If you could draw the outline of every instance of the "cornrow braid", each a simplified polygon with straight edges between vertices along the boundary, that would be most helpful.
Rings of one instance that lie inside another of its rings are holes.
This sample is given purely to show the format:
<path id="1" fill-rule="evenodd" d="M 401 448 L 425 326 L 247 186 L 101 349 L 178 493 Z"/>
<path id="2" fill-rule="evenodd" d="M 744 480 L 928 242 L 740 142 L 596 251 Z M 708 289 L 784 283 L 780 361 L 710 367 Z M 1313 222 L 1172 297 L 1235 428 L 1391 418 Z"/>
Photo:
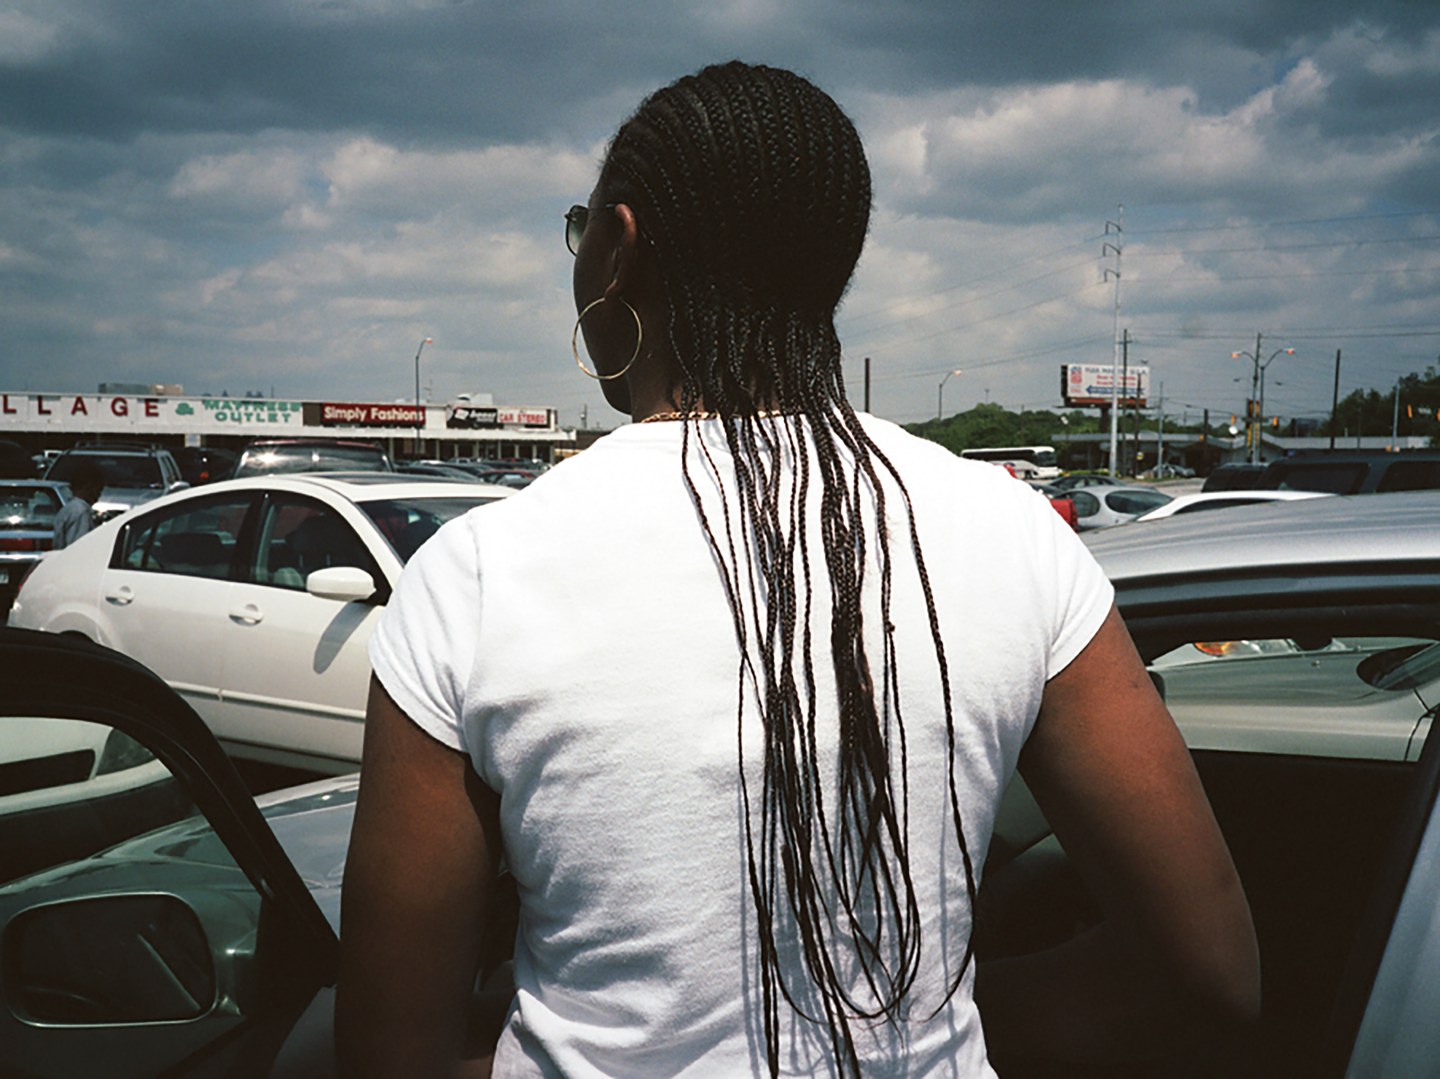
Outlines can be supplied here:
<path id="1" fill-rule="evenodd" d="M 893 585 L 888 490 L 899 493 L 935 650 L 950 754 L 949 801 L 973 912 L 976 886 L 956 789 L 954 717 L 943 641 L 908 490 L 846 400 L 834 317 L 864 243 L 871 203 L 870 173 L 857 132 L 831 98 L 791 72 L 734 62 L 706 68 L 651 95 L 616 133 L 602 169 L 599 190 L 607 202 L 630 203 L 651 242 L 668 311 L 666 330 L 677 370 L 673 396 L 685 414 L 702 406 L 722 419 L 724 455 L 688 420 L 682 438 L 682 473 L 729 604 L 737 644 L 736 717 L 748 881 L 755 909 L 765 1048 L 769 1072 L 779 1074 L 781 1003 L 826 1028 L 837 1072 L 859 1074 L 853 1021 L 898 1018 L 920 967 L 921 921 L 910 871 L 906 745 L 891 606 Z M 815 587 L 829 592 L 829 671 L 835 686 L 838 774 L 830 789 L 823 784 L 812 618 Z M 744 766 L 747 700 L 759 705 L 763 766 L 758 791 Z M 864 603 L 867 564 L 879 573 L 879 656 L 866 652 Z M 794 926 L 809 988 L 781 966 L 781 925 Z M 805 518 L 812 484 L 820 489 L 819 555 Z M 846 975 L 850 958 L 858 962 L 861 993 Z M 958 988 L 971 958 L 969 949 L 949 991 Z M 812 581 L 812 564 L 823 567 L 823 581 Z"/>

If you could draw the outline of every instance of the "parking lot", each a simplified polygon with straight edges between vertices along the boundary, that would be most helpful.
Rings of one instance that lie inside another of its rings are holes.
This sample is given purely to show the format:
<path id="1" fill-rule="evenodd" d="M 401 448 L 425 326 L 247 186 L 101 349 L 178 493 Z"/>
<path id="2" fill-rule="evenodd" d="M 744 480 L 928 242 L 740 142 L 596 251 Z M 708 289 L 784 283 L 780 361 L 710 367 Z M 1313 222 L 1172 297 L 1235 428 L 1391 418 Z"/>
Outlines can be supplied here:
<path id="1" fill-rule="evenodd" d="M 44 812 L 86 823 L 51 850 L 11 846 L 5 855 L 31 875 L 0 890 L 0 916 L 94 890 L 97 867 L 114 876 L 113 895 L 173 888 L 184 906 L 145 915 L 198 920 L 215 949 L 225 943 L 205 904 L 214 887 L 243 898 L 256 878 L 286 879 L 295 931 L 310 941 L 285 960 L 297 984 L 324 978 L 331 959 L 354 788 L 366 675 L 362 649 L 369 620 L 420 533 L 412 527 L 428 512 L 457 513 L 492 495 L 469 484 L 412 480 L 360 484 L 300 478 L 222 484 L 119 514 L 25 585 L 13 622 L 68 634 L 120 639 L 175 687 L 164 720 L 120 718 L 110 688 L 137 682 L 136 700 L 152 695 L 135 669 L 16 688 L 23 664 L 6 664 L 12 710 L 48 695 L 53 714 L 101 724 L 66 732 L 68 745 L 85 746 L 102 769 Z M 1435 799 L 1440 753 L 1427 740 L 1440 690 L 1440 492 L 1275 503 L 1103 529 L 1086 540 L 1117 588 L 1117 601 L 1190 748 L 1246 884 L 1260 937 L 1266 984 L 1261 1074 L 1307 1074 L 1350 1052 L 1380 1051 L 1401 1036 L 1414 1054 L 1435 1043 L 1408 1026 L 1406 999 L 1434 988 L 1409 982 L 1382 947 L 1391 936 L 1415 932 L 1400 896 L 1425 885 L 1409 881 L 1417 830 L 1440 835 Z M 1095 916 L 1039 810 L 1017 780 L 1003 805 L 986 863 L 978 953 L 983 960 L 1050 947 Z M 205 884 L 147 859 L 159 835 L 187 847 L 209 826 L 229 853 L 225 875 Z M 40 1053 L 54 1053 L 72 1013 L 36 1003 L 48 1026 L 0 1027 Z M 171 604 L 134 639 L 122 635 L 152 595 Z M 303 674 L 290 688 L 239 681 L 246 670 L 281 679 L 289 661 Z M 217 617 L 227 632 L 256 631 L 230 646 L 204 625 Z M 66 653 L 37 660 L 36 670 L 93 661 Z M 328 525 L 313 549 L 299 526 L 327 515 Z M 1197 491 L 1197 479 L 1154 485 L 1173 496 Z M 12 801 L 11 812 L 39 812 L 38 794 Z M 119 1006 L 107 997 L 85 1004 L 91 1019 Z M 179 753 L 197 765 L 172 772 L 156 766 Z M 273 633 L 290 656 L 269 655 L 260 643 Z M 75 808 L 105 803 L 104 826 Z M 180 1018 L 157 998 L 150 1018 Z M 307 623 L 282 614 L 303 607 L 319 613 Z M 272 847 L 245 836 L 262 831 L 279 839 Z M 85 571 L 94 575 L 77 594 L 66 592 Z M 62 929 L 35 922 L 36 941 Z M 222 745 L 240 774 L 227 778 Z M 93 866 L 81 856 L 107 850 Z"/>

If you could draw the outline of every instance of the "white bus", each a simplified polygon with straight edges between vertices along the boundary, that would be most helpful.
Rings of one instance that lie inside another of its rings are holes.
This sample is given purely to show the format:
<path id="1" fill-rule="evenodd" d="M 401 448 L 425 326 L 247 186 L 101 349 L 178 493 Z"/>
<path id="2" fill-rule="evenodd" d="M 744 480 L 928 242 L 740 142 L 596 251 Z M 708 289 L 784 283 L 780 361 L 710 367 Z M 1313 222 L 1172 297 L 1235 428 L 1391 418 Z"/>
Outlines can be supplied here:
<path id="1" fill-rule="evenodd" d="M 1032 483 L 1048 483 L 1060 477 L 1061 471 L 1057 464 L 1056 453 L 1053 446 L 1034 446 L 973 448 L 960 451 L 962 457 L 998 464 L 1009 465 L 1017 477 Z"/>

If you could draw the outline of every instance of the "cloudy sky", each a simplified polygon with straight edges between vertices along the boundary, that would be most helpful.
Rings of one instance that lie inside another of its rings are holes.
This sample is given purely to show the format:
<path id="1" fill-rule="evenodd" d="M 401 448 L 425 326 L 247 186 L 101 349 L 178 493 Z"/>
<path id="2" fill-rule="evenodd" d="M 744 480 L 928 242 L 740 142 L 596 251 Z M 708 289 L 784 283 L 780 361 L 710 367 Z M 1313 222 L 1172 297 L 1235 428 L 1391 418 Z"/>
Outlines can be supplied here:
<path id="1" fill-rule="evenodd" d="M 261 391 L 291 398 L 384 401 L 411 397 L 418 342 L 427 397 L 489 391 L 499 404 L 556 406 L 564 424 L 620 422 L 569 358 L 572 307 L 561 214 L 587 196 L 607 137 L 646 92 L 708 62 L 736 57 L 795 68 L 827 88 L 856 120 L 870 152 L 877 190 L 870 239 L 840 321 L 857 404 L 864 356 L 872 358 L 871 410 L 903 423 L 935 415 L 942 379 L 946 413 L 989 399 L 1011 406 L 1057 406 L 1060 363 L 1111 362 L 1116 322 L 1113 245 L 1122 248 L 1119 322 L 1175 417 L 1241 410 L 1253 367 L 1232 351 L 1294 347 L 1267 371 L 1266 412 L 1307 417 L 1328 412 L 1336 349 L 1342 350 L 1341 394 L 1426 368 L 1440 353 L 1440 4 L 1279 0 L 958 2 L 954 0 L 581 2 L 554 0 L 0 0 L 0 390 L 93 391 L 100 381 L 182 382 L 187 392 Z"/>

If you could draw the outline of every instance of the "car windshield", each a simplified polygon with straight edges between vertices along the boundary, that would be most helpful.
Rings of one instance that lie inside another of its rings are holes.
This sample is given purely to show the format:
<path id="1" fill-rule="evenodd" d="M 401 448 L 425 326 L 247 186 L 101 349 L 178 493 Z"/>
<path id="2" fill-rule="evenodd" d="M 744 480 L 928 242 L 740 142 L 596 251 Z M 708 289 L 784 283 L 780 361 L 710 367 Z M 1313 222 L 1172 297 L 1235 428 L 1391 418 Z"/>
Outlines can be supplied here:
<path id="1" fill-rule="evenodd" d="M 266 448 L 247 452 L 236 471 L 237 476 L 323 471 L 369 470 L 389 471 L 388 463 L 382 451 L 370 447 L 316 446 L 295 446 Z"/>
<path id="2" fill-rule="evenodd" d="M 48 472 L 46 478 L 54 481 L 69 482 L 73 480 L 82 461 L 92 461 L 103 470 L 106 488 L 160 488 L 164 483 L 159 463 L 156 458 L 142 454 L 128 455 L 115 455 L 96 453 L 81 454 L 67 454 L 59 458 Z"/>
<path id="3" fill-rule="evenodd" d="M 480 495 L 466 495 L 420 498 L 381 500 L 361 503 L 360 507 L 375 524 L 402 562 L 407 562 L 419 548 L 442 524 L 476 507 L 494 500 L 494 496 Z"/>
<path id="4" fill-rule="evenodd" d="M 2 485 L 0 489 L 0 529 L 14 531 L 39 530 L 49 530 L 53 528 L 53 520 L 62 503 L 59 495 L 53 488 L 27 485 Z"/>

